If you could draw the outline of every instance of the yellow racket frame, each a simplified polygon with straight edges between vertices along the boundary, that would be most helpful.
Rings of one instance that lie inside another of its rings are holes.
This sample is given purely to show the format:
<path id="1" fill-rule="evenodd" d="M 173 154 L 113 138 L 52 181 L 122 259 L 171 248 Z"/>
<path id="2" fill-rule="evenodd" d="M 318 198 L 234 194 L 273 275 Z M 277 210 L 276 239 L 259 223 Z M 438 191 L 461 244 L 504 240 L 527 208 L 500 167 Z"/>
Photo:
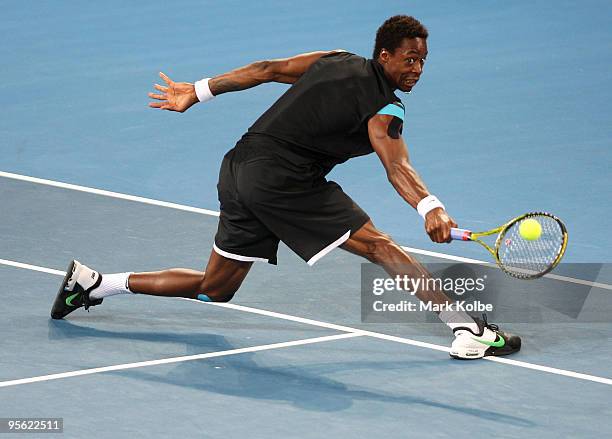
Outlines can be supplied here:
<path id="1" fill-rule="evenodd" d="M 492 255 L 500 269 L 511 276 L 523 279 L 533 279 L 541 277 L 555 268 L 559 264 L 565 253 L 568 241 L 568 233 L 566 228 L 562 221 L 554 215 L 546 212 L 531 212 L 519 216 L 512 219 L 503 225 L 499 227 L 486 231 L 480 232 L 472 232 L 468 230 L 464 239 L 476 242 L 483 246 Z M 542 272 L 530 275 L 528 272 L 519 274 L 508 270 L 499 259 L 499 249 L 506 233 L 511 226 L 520 221 L 526 218 L 534 216 L 543 216 L 547 216 L 555 220 L 559 225 L 563 234 L 563 241 L 558 253 L 553 262 L 548 269 Z M 492 248 L 479 238 L 496 234 L 498 233 L 495 243 L 495 247 Z"/>

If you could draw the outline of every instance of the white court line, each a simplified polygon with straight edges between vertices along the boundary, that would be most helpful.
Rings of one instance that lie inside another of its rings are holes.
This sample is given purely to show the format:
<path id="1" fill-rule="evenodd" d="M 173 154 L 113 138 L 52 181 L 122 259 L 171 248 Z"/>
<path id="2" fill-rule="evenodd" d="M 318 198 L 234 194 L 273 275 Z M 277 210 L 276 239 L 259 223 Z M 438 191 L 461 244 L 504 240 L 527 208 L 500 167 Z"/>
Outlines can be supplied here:
<path id="1" fill-rule="evenodd" d="M 82 186 L 45 179 L 0 171 L 0 177 L 2 177 L 61 188 L 126 200 L 184 211 L 218 217 L 220 213 L 216 211 L 189 206 L 136 196 Z M 413 253 L 461 262 L 494 266 L 496 265 L 485 261 L 419 249 L 410 247 L 402 246 L 404 250 Z M 612 290 L 612 285 L 568 277 L 549 273 L 545 277 L 567 282 L 579 284 L 603 289 Z"/>
<path id="2" fill-rule="evenodd" d="M 136 196 L 98 189 L 77 185 L 50 180 L 27 176 L 0 171 L 0 177 L 2 177 L 39 184 L 88 193 L 147 204 L 207 215 L 212 216 L 219 216 L 220 212 L 200 208 L 162 201 Z"/>
<path id="3" fill-rule="evenodd" d="M 0 382 L 0 388 L 25 384 L 66 378 L 108 372 L 160 365 L 226 356 L 297 346 L 305 345 L 362 336 L 360 333 L 354 332 L 335 335 L 304 339 L 294 341 L 277 343 L 222 351 L 154 360 L 114 365 L 46 375 Z"/>
<path id="4" fill-rule="evenodd" d="M 342 331 L 361 334 L 367 336 L 401 343 L 445 352 L 450 352 L 449 348 L 444 346 L 423 342 L 407 338 L 394 336 L 376 332 L 330 323 L 270 311 L 230 303 L 210 302 L 203 302 L 198 300 L 181 298 L 187 300 L 197 302 L 203 304 L 208 304 L 220 307 L 276 318 L 287 320 L 300 323 Z"/>
<path id="5" fill-rule="evenodd" d="M 11 266 L 17 268 L 21 268 L 30 270 L 35 271 L 61 276 L 65 276 L 66 272 L 60 271 L 62 270 L 57 270 L 39 266 L 28 264 L 2 259 L 0 259 L 0 264 Z"/>
<path id="6" fill-rule="evenodd" d="M 204 302 L 193 299 L 179 298 L 185 300 L 196 302 L 201 304 L 222 307 L 295 322 L 347 332 L 351 334 L 376 338 L 445 352 L 450 352 L 448 347 L 406 338 L 329 323 L 250 307 L 227 303 Z M 612 385 L 612 379 L 546 366 L 503 358 L 497 357 L 485 357 L 484 360 L 486 360 L 539 371 L 573 378 L 595 382 L 603 384 Z M 64 276 L 65 272 L 32 265 L 19 263 L 10 261 L 9 265 L 18 268 L 35 269 L 33 270 Z"/>
<path id="7" fill-rule="evenodd" d="M 218 306 L 252 313 L 282 319 L 333 329 L 350 332 L 354 331 L 366 336 L 435 350 L 449 352 L 449 348 L 444 346 L 422 342 L 415 340 L 386 334 L 318 321 L 249 307 L 227 303 L 202 302 L 194 299 L 183 299 L 190 300 L 204 304 Z M 563 376 L 595 382 L 603 384 L 612 385 L 612 379 L 546 366 L 498 357 L 485 357 L 482 359 L 491 361 Z"/>
<path id="8" fill-rule="evenodd" d="M 571 371 L 534 364 L 507 358 L 495 357 L 485 357 L 485 359 L 490 361 L 507 364 L 554 374 L 601 383 L 603 384 L 612 385 L 612 379 L 605 378 Z"/>

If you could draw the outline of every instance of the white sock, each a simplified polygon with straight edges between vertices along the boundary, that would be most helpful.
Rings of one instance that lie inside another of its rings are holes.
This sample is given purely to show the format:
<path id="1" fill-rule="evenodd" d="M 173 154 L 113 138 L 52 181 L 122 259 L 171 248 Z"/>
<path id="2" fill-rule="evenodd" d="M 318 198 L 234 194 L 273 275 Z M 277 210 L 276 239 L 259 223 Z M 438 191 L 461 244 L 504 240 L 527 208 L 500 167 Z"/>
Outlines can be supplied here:
<path id="1" fill-rule="evenodd" d="M 466 313 L 462 311 L 452 311 L 444 310 L 439 313 L 439 318 L 448 326 L 453 330 L 458 327 L 466 327 L 470 329 L 474 334 L 478 334 L 479 330 L 478 326 L 474 320 Z"/>
<path id="2" fill-rule="evenodd" d="M 90 292 L 90 299 L 98 299 L 119 294 L 132 294 L 128 287 L 128 279 L 131 272 L 125 272 L 127 273 L 106 274 L 102 275 L 102 280 L 99 286 Z"/>

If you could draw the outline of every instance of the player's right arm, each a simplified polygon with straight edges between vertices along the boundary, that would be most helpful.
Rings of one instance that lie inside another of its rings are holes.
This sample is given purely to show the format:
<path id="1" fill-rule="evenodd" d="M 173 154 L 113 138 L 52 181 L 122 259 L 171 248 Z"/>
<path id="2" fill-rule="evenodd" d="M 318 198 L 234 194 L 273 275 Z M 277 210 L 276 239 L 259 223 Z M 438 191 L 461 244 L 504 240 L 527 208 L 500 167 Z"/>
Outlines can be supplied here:
<path id="1" fill-rule="evenodd" d="M 275 82 L 291 84 L 295 82 L 308 70 L 311 65 L 321 57 L 331 53 L 344 51 L 339 49 L 331 51 L 319 51 L 301 54 L 288 58 L 260 61 L 255 62 L 244 67 L 239 68 L 232 71 L 215 77 L 210 80 L 209 86 L 211 91 L 215 96 L 223 93 L 247 89 L 268 82 Z"/>
<path id="2" fill-rule="evenodd" d="M 383 164 L 389 181 L 403 199 L 415 209 L 420 200 L 430 195 L 425 184 L 410 162 L 406 145 L 401 135 L 401 126 L 403 121 L 396 116 L 385 114 L 376 114 L 368 122 L 368 132 L 371 144 Z M 430 211 L 425 218 L 425 228 L 432 241 L 440 243 L 450 241 L 450 229 L 458 226 L 441 207 Z"/>
<path id="3" fill-rule="evenodd" d="M 338 49 L 330 51 L 320 51 L 300 54 L 293 57 L 255 62 L 215 77 L 208 79 L 207 85 L 210 97 L 229 92 L 243 90 L 268 82 L 275 82 L 293 84 L 306 72 L 311 65 L 321 57 L 328 54 L 343 51 Z M 166 75 L 160 72 L 160 76 L 167 86 L 155 84 L 155 89 L 162 93 L 149 93 L 149 97 L 158 100 L 149 104 L 150 107 L 172 111 L 183 112 L 199 101 L 194 84 L 185 82 L 174 82 Z"/>

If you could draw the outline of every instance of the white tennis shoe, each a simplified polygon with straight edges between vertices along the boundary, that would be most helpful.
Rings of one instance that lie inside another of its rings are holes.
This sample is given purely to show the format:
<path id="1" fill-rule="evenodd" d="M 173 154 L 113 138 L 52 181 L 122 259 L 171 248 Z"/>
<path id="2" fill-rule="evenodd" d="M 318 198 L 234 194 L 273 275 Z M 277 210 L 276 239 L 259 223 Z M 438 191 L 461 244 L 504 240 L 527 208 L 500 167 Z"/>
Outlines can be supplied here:
<path id="1" fill-rule="evenodd" d="M 473 318 L 478 326 L 480 331 L 476 334 L 466 327 L 459 327 L 454 329 L 455 340 L 453 342 L 451 347 L 450 356 L 456 359 L 461 359 L 468 360 L 481 358 L 485 356 L 502 356 L 511 354 L 519 351 L 521 347 L 521 337 L 501 331 L 497 325 L 489 324 L 486 319 L 486 315 L 483 315 L 483 319 L 477 318 Z"/>

